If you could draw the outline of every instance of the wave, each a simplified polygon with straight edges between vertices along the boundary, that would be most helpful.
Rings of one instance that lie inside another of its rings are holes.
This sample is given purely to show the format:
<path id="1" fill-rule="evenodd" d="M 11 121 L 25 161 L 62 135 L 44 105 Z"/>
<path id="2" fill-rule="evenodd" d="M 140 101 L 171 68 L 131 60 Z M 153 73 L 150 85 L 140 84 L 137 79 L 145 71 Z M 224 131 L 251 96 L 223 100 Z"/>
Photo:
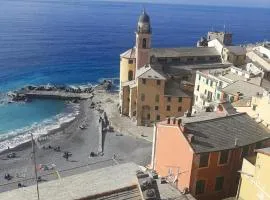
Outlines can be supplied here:
<path id="1" fill-rule="evenodd" d="M 7 97 L 7 93 L 1 93 L 0 91 L 0 106 L 3 105 L 7 104 L 10 100 L 8 96 Z"/>
<path id="2" fill-rule="evenodd" d="M 70 122 L 75 119 L 79 112 L 80 107 L 79 104 L 75 104 L 69 103 L 68 105 L 67 103 L 67 108 L 64 112 L 57 115 L 51 118 L 43 120 L 41 123 L 35 123 L 30 126 L 15 130 L 9 132 L 5 134 L 1 134 L 0 137 L 0 152 L 1 152 L 9 148 L 14 148 L 18 146 L 31 140 L 31 132 L 33 135 L 34 139 L 38 138 L 39 136 L 48 134 L 51 131 L 60 128 L 62 124 Z"/>

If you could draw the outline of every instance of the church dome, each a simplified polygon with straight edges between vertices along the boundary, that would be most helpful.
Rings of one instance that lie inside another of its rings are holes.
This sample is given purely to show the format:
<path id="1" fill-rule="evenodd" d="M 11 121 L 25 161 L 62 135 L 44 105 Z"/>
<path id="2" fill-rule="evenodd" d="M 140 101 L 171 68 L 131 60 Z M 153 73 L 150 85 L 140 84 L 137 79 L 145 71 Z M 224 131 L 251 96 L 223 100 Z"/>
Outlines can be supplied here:
<path id="1" fill-rule="evenodd" d="M 151 33 L 151 26 L 150 19 L 149 15 L 145 12 L 145 9 L 141 15 L 140 15 L 138 23 L 137 32 L 140 33 Z"/>
<path id="2" fill-rule="evenodd" d="M 145 12 L 145 9 L 142 14 L 141 14 L 139 18 L 139 22 L 144 23 L 150 23 L 150 19 L 149 15 Z"/>

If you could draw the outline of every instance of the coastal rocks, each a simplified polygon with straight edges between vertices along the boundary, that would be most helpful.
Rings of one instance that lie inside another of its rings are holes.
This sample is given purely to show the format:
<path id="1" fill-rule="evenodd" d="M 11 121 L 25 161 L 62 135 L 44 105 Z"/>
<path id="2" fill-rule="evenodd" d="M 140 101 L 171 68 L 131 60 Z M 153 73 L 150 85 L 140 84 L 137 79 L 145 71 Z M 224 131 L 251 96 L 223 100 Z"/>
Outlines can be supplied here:
<path id="1" fill-rule="evenodd" d="M 10 100 L 9 102 L 20 102 L 18 101 L 28 102 L 30 101 L 27 97 L 26 95 L 17 93 L 15 92 L 8 92 L 7 96 L 11 99 Z"/>
<path id="2" fill-rule="evenodd" d="M 100 90 L 104 90 L 109 91 L 113 89 L 113 82 L 110 80 L 104 80 L 104 81 L 95 87 L 95 89 Z"/>
<path id="3" fill-rule="evenodd" d="M 26 86 L 20 90 L 23 91 L 57 91 L 73 93 L 92 93 L 93 91 L 93 87 L 91 86 L 72 86 L 54 85 L 48 84 L 46 85 L 35 86 L 31 85 Z"/>

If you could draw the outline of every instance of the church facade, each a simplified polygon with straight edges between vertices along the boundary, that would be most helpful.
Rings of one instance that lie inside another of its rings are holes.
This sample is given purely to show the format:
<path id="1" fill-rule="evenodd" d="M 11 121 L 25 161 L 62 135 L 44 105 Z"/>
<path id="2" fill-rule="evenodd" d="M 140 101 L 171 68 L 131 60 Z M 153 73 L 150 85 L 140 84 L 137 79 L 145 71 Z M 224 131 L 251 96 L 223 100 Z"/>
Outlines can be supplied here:
<path id="1" fill-rule="evenodd" d="M 147 126 L 171 116 L 178 117 L 182 116 L 187 112 L 191 111 L 193 100 L 193 94 L 196 72 L 198 70 L 203 71 L 213 69 L 229 67 L 222 62 L 221 56 L 215 47 L 199 47 L 177 48 L 153 48 L 151 39 L 152 37 L 152 29 L 149 15 L 144 10 L 139 19 L 136 32 L 136 42 L 135 46 L 120 55 L 120 90 L 119 94 L 120 102 L 120 111 L 121 115 L 128 116 L 135 121 L 137 125 L 142 125 Z"/>

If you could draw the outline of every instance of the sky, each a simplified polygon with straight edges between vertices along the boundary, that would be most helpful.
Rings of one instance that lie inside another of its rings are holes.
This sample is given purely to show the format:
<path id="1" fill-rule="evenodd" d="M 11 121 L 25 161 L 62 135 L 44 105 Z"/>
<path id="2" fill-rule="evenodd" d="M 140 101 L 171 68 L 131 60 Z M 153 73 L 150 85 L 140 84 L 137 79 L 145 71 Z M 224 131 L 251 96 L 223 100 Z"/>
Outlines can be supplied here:
<path id="1" fill-rule="evenodd" d="M 201 5 L 208 5 L 223 6 L 227 6 L 246 7 L 261 7 L 270 8 L 270 0 L 105 0 L 108 1 L 117 1 L 134 2 L 138 2 L 157 3 L 163 3 L 182 4 Z"/>

